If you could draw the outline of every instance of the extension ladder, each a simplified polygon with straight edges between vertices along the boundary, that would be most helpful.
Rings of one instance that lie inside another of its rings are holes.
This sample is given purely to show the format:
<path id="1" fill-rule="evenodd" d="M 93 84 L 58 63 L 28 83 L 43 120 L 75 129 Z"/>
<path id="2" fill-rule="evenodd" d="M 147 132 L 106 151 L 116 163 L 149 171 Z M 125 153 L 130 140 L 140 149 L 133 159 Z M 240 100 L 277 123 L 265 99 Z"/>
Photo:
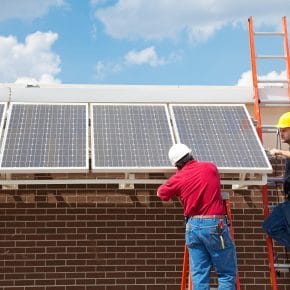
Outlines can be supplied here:
<path id="1" fill-rule="evenodd" d="M 262 126 L 260 108 L 260 104 L 261 102 L 259 94 L 259 85 L 267 83 L 286 83 L 288 87 L 288 95 L 290 99 L 290 59 L 288 41 L 288 33 L 287 28 L 286 17 L 282 17 L 282 32 L 254 32 L 253 22 L 253 18 L 251 16 L 248 20 L 249 37 L 250 45 L 250 50 L 252 73 L 254 101 L 254 116 L 257 123 L 256 129 L 259 137 L 263 144 L 262 131 Z M 281 59 L 285 60 L 286 68 L 286 79 L 278 80 L 263 80 L 258 77 L 257 66 L 256 59 L 265 60 L 274 60 Z M 283 37 L 284 49 L 284 55 L 256 55 L 255 48 L 255 36 L 274 36 Z M 274 262 L 273 244 L 271 239 L 268 235 L 266 239 L 267 246 L 269 266 L 271 284 L 273 290 L 277 290 L 277 285 L 276 272 Z M 268 189 L 266 184 L 262 188 L 263 207 L 264 219 L 269 215 L 269 210 Z"/>
<path id="2" fill-rule="evenodd" d="M 250 45 L 250 49 L 251 63 L 253 84 L 254 94 L 254 116 L 257 123 L 257 132 L 259 136 L 262 142 L 262 127 L 260 113 L 260 103 L 259 88 L 259 84 L 263 84 L 268 83 L 268 84 L 275 83 L 286 83 L 288 86 L 288 95 L 290 100 L 290 58 L 288 40 L 288 35 L 286 18 L 285 15 L 282 19 L 282 32 L 254 32 L 253 19 L 251 16 L 248 20 L 249 37 Z M 276 80 L 278 79 L 273 79 L 263 80 L 258 77 L 257 64 L 257 59 L 262 60 L 276 60 L 281 59 L 285 60 L 286 72 L 286 79 Z M 270 36 L 274 36 L 283 37 L 284 49 L 284 55 L 256 55 L 255 48 L 255 36 L 265 37 Z"/>

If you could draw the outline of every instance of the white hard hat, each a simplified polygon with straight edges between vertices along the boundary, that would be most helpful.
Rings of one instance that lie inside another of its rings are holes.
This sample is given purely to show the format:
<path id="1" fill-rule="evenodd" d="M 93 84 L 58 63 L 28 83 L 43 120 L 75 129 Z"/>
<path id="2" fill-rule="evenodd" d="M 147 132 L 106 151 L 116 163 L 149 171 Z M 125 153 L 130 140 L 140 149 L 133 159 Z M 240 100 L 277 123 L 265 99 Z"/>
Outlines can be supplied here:
<path id="1" fill-rule="evenodd" d="M 169 158 L 172 165 L 175 166 L 177 162 L 183 158 L 185 156 L 190 153 L 191 153 L 191 149 L 186 146 L 186 145 L 179 143 L 180 144 L 176 144 L 171 147 L 168 153 Z"/>

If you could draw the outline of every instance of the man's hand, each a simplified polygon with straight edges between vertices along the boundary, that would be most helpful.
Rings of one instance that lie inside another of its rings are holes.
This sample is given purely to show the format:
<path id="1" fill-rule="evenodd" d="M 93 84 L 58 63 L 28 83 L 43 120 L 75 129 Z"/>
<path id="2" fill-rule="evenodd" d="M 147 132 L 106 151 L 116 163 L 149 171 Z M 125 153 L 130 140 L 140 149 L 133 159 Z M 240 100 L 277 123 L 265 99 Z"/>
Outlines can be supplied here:
<path id="1" fill-rule="evenodd" d="M 274 148 L 270 150 L 269 151 L 270 155 L 275 156 L 279 156 L 284 155 L 280 152 L 283 150 L 281 150 Z"/>
<path id="2" fill-rule="evenodd" d="M 269 149 L 269 154 L 270 152 L 271 156 L 282 156 L 288 158 L 290 158 L 290 151 L 286 150 L 283 150 L 274 148 L 270 150 Z"/>

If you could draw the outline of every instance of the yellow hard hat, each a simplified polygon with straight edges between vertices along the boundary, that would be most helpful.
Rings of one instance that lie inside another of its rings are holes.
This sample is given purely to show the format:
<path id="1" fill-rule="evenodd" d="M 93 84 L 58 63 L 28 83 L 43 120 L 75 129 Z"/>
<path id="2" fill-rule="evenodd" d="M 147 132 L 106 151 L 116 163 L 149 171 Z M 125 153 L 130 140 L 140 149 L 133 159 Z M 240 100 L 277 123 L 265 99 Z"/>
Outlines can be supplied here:
<path id="1" fill-rule="evenodd" d="M 279 128 L 286 128 L 290 127 L 290 112 L 286 112 L 288 113 L 284 113 L 279 119 L 277 126 Z"/>

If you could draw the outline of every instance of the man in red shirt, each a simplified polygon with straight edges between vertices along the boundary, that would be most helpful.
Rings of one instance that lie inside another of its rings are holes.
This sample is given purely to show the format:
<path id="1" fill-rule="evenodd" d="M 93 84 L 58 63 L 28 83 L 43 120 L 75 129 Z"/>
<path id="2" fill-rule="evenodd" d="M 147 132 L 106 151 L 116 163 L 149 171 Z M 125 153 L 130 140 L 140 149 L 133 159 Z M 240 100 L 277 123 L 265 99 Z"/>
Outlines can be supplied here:
<path id="1" fill-rule="evenodd" d="M 169 178 L 166 183 L 160 186 L 157 191 L 157 196 L 162 200 L 167 201 L 176 195 L 184 206 L 184 214 L 186 221 L 186 232 L 185 234 L 186 242 L 189 252 L 190 267 L 193 285 L 195 290 L 210 290 L 210 272 L 212 265 L 218 276 L 218 290 L 232 290 L 236 289 L 235 285 L 237 268 L 236 261 L 236 250 L 230 235 L 226 219 L 220 188 L 220 177 L 217 168 L 213 163 L 194 160 L 191 150 L 185 144 L 175 144 L 170 149 L 168 154 L 172 165 L 176 166 L 178 170 L 175 175 Z"/>

